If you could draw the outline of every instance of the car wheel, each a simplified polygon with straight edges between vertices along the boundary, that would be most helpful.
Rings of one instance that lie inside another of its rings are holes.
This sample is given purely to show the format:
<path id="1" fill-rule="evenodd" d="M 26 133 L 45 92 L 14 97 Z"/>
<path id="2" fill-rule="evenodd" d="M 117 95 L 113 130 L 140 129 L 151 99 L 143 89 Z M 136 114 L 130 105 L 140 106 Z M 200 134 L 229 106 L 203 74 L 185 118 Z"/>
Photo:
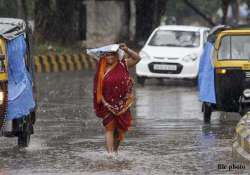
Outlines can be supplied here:
<path id="1" fill-rule="evenodd" d="M 208 103 L 203 103 L 203 115 L 204 123 L 210 123 L 211 119 L 212 109 L 211 105 Z"/>
<path id="2" fill-rule="evenodd" d="M 137 83 L 141 84 L 139 85 L 144 85 L 145 83 L 145 77 L 141 77 L 137 76 Z"/>
<path id="3" fill-rule="evenodd" d="M 21 147 L 28 147 L 30 142 L 30 137 L 31 137 L 30 133 L 26 132 L 23 132 L 19 134 L 18 139 L 18 146 Z"/>

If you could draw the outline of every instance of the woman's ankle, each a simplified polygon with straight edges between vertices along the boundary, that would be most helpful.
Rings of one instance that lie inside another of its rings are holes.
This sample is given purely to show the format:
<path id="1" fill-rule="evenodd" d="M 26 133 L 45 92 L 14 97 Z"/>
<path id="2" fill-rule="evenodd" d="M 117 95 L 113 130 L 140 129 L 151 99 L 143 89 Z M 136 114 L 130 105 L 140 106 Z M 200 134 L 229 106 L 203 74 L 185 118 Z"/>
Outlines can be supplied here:
<path id="1" fill-rule="evenodd" d="M 120 144 L 120 140 L 115 140 L 114 143 L 114 152 L 118 152 L 118 151 Z"/>

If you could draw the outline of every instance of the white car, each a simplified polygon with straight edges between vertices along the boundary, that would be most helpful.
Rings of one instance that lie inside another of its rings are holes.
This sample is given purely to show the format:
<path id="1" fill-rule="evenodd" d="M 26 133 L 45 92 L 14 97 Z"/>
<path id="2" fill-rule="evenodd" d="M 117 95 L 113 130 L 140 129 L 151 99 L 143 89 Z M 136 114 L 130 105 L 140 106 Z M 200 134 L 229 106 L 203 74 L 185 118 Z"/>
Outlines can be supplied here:
<path id="1" fill-rule="evenodd" d="M 202 53 L 203 49 L 209 30 L 209 28 L 203 27 L 186 26 L 176 25 L 168 25 L 166 26 L 161 26 L 155 29 L 152 33 L 144 46 L 140 52 L 141 60 L 136 66 L 136 70 L 137 80 L 139 84 L 144 84 L 146 78 L 179 78 L 196 79 L 198 74 L 198 69 L 200 57 Z"/>

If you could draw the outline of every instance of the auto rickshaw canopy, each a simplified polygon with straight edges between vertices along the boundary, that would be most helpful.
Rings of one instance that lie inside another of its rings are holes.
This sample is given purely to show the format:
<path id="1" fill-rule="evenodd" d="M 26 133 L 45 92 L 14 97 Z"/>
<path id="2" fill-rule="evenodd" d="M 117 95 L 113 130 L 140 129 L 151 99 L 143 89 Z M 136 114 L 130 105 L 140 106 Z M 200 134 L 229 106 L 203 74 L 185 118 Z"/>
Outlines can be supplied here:
<path id="1" fill-rule="evenodd" d="M 7 120 L 11 120 L 21 118 L 29 114 L 35 107 L 35 103 L 32 90 L 32 78 L 26 67 L 25 59 L 28 55 L 27 54 L 29 50 L 28 48 L 29 46 L 27 42 L 30 42 L 25 38 L 27 37 L 26 32 L 26 26 L 25 22 L 21 19 L 5 18 L 0 18 L 0 33 L 2 44 L 4 43 L 4 48 L 5 46 L 7 52 L 5 57 L 8 61 L 7 67 L 8 79 L 8 95 Z"/>
<path id="2" fill-rule="evenodd" d="M 25 29 L 26 29 L 26 25 L 24 21 L 25 20 L 20 19 L 8 18 L 0 18 L 0 36 L 1 36 L 6 39 L 9 40 L 13 39 L 17 37 L 23 33 L 24 33 Z"/>

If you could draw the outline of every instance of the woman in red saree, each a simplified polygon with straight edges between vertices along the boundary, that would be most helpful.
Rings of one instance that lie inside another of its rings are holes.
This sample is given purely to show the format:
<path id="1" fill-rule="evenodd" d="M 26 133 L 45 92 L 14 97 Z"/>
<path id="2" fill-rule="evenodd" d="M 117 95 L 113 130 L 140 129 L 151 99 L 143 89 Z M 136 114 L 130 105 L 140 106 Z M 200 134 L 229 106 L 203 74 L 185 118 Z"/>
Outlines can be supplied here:
<path id="1" fill-rule="evenodd" d="M 120 142 L 124 139 L 124 135 L 131 125 L 132 121 L 132 117 L 129 109 L 133 102 L 133 98 L 132 89 L 133 83 L 132 79 L 129 74 L 128 68 L 134 66 L 139 62 L 140 58 L 138 54 L 132 50 L 128 48 L 125 44 L 120 44 L 120 49 L 124 51 L 128 56 L 128 58 L 123 57 L 119 59 L 119 55 L 118 52 L 105 52 L 100 55 L 100 59 L 98 63 L 97 69 L 94 81 L 94 106 L 95 112 L 97 116 L 103 119 L 103 125 L 105 129 L 106 144 L 108 153 L 117 152 Z"/>

